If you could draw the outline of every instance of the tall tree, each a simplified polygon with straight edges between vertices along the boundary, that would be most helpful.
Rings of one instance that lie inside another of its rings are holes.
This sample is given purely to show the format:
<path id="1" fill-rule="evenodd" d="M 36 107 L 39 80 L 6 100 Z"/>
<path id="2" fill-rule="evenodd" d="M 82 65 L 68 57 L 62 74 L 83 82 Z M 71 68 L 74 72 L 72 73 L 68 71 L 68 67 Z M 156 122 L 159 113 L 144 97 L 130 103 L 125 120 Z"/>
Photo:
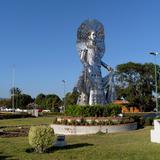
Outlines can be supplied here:
<path id="1" fill-rule="evenodd" d="M 39 105 L 41 108 L 45 109 L 49 109 L 53 111 L 58 111 L 60 106 L 62 105 L 62 101 L 56 94 L 52 94 L 46 95 L 42 93 L 38 95 L 37 96 L 35 100 L 35 103 Z"/>
<path id="2" fill-rule="evenodd" d="M 14 103 L 14 107 L 16 108 L 25 109 L 28 104 L 32 102 L 33 102 L 33 100 L 31 96 L 26 94 L 22 94 L 22 92 L 18 87 L 14 87 L 10 89 L 11 97 L 11 102 Z"/>
<path id="3" fill-rule="evenodd" d="M 117 66 L 117 76 L 120 83 L 119 84 L 121 85 L 118 85 L 117 90 L 118 96 L 119 98 L 123 96 L 124 97 L 129 101 L 131 105 L 136 105 L 140 107 L 142 111 L 150 111 L 154 109 L 155 105 L 155 104 L 153 101 L 153 92 L 155 88 L 155 81 L 154 64 L 150 63 L 148 63 L 142 64 L 138 63 L 129 62 L 125 64 L 121 64 Z M 160 69 L 157 65 L 157 71 L 159 74 Z"/>
<path id="4" fill-rule="evenodd" d="M 10 98 L 8 99 L 0 99 L 0 107 L 4 106 L 8 108 L 12 107 L 11 106 L 11 99 Z"/>
<path id="5" fill-rule="evenodd" d="M 45 99 L 47 109 L 49 109 L 53 111 L 59 111 L 59 108 L 62 104 L 62 102 L 60 98 L 58 98 L 60 97 L 54 94 L 49 94 L 51 95 L 47 95 Z"/>
<path id="6" fill-rule="evenodd" d="M 71 105 L 73 105 L 77 104 L 78 96 L 79 96 L 79 92 L 78 92 L 75 90 L 72 91 L 74 92 L 68 92 L 63 100 L 66 106 Z"/>
<path id="7" fill-rule="evenodd" d="M 31 96 L 26 94 L 22 94 L 17 97 L 18 99 L 18 107 L 22 109 L 25 109 L 28 104 L 33 102 L 33 100 Z"/>
<path id="8" fill-rule="evenodd" d="M 45 108 L 45 97 L 47 96 L 42 93 L 40 93 L 40 95 L 39 93 L 35 99 L 35 103 L 40 106 L 42 107 L 40 108 Z"/>

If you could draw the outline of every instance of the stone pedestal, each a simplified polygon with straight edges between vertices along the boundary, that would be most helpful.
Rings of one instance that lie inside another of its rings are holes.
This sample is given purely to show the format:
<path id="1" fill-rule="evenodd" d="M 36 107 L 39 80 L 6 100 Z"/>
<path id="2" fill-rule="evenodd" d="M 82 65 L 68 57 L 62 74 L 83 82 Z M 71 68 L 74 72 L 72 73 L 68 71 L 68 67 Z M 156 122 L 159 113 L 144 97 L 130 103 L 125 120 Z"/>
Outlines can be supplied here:
<path id="1" fill-rule="evenodd" d="M 154 121 L 154 129 L 151 130 L 151 142 L 158 143 L 160 143 L 160 119 L 158 120 L 159 119 L 155 120 Z"/>
<path id="2" fill-rule="evenodd" d="M 38 117 L 38 109 L 33 109 L 32 114 L 32 116 Z"/>

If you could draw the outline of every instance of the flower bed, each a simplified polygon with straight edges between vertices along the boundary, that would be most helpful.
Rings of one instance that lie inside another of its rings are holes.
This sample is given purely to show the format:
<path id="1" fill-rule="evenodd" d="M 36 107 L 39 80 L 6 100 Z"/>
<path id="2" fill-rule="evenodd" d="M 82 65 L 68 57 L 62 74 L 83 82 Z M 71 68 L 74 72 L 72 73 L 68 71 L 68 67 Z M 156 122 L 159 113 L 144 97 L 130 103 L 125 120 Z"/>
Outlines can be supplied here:
<path id="1" fill-rule="evenodd" d="M 51 126 L 54 130 L 55 134 L 74 135 L 97 134 L 96 133 L 100 132 L 105 133 L 110 133 L 128 131 L 137 129 L 137 124 L 138 123 L 134 122 L 134 119 L 126 117 L 85 117 L 57 117 Z"/>
<path id="2" fill-rule="evenodd" d="M 133 118 L 127 117 L 57 117 L 56 119 L 55 117 L 53 124 L 57 124 L 70 125 L 113 125 L 124 124 L 131 123 L 135 122 Z"/>

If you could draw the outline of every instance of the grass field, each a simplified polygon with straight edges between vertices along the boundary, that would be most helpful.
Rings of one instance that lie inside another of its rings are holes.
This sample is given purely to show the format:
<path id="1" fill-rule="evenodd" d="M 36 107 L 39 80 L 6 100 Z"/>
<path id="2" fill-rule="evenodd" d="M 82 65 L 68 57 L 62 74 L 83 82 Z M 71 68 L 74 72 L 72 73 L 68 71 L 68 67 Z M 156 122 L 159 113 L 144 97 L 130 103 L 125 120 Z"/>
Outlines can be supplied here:
<path id="1" fill-rule="evenodd" d="M 53 118 L 54 116 L 52 117 L 46 117 L 30 118 L 22 118 L 12 119 L 8 119 L 0 120 L 0 129 L 1 127 L 10 126 L 25 125 L 34 125 L 47 124 L 51 124 L 53 122 Z"/>
<path id="2" fill-rule="evenodd" d="M 146 127 L 146 128 L 130 132 L 121 133 L 107 134 L 102 134 L 83 136 L 67 136 L 66 138 L 69 145 L 67 148 L 59 149 L 54 149 L 49 153 L 39 154 L 32 152 L 26 152 L 26 150 L 30 150 L 30 146 L 29 146 L 27 137 L 7 138 L 0 138 L 0 160 L 38 160 L 95 160 L 160 160 L 160 144 L 150 143 L 150 131 L 151 127 Z"/>

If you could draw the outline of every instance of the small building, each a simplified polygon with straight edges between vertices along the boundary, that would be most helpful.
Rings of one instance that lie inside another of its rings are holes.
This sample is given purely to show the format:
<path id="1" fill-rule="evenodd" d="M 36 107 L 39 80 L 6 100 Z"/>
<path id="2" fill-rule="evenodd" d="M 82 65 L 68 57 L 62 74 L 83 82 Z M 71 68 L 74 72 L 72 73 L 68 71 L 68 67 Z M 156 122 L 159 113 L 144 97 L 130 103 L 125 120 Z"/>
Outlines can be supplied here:
<path id="1" fill-rule="evenodd" d="M 123 106 L 122 107 L 122 113 L 136 113 L 140 112 L 140 111 L 139 107 L 135 106 L 126 106 L 130 103 L 128 101 L 124 100 L 116 100 L 111 103 L 116 104 Z"/>

